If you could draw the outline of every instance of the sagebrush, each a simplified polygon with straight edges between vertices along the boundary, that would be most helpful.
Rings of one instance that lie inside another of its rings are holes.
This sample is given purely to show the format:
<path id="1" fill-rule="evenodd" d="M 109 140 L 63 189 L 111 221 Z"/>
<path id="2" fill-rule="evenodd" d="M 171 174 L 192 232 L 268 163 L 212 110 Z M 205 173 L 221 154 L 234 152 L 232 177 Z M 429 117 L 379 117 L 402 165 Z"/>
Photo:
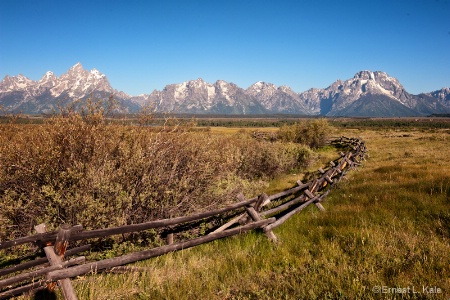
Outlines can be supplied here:
<path id="1" fill-rule="evenodd" d="M 283 172 L 306 166 L 315 156 L 310 146 L 289 141 L 266 142 L 254 139 L 245 133 L 229 136 L 193 131 L 194 122 L 181 125 L 172 120 L 171 126 L 134 126 L 116 125 L 106 119 L 101 107 L 80 112 L 70 111 L 52 117 L 39 125 L 8 124 L 0 126 L 0 236 L 2 240 L 30 234 L 34 225 L 45 222 L 49 228 L 54 228 L 63 223 L 82 225 L 87 229 L 124 225 L 184 215 L 225 205 L 236 200 L 237 193 L 255 194 L 261 191 L 267 180 Z"/>

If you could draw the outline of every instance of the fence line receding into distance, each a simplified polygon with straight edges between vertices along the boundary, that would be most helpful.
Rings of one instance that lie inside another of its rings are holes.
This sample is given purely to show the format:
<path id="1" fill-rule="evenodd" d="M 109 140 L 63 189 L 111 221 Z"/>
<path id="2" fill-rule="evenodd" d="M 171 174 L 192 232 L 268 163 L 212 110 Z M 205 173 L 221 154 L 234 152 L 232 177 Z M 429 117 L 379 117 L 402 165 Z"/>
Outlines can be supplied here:
<path id="1" fill-rule="evenodd" d="M 264 194 L 247 200 L 242 193 L 237 196 L 238 202 L 223 208 L 187 216 L 146 222 L 142 223 L 109 228 L 83 231 L 82 225 L 70 226 L 64 223 L 56 232 L 46 232 L 46 224 L 40 224 L 35 227 L 37 234 L 8 241 L 0 241 L 0 250 L 27 243 L 34 243 L 44 250 L 46 257 L 40 258 L 17 265 L 0 269 L 0 299 L 10 298 L 24 293 L 35 292 L 40 289 L 54 289 L 57 284 L 61 289 L 65 299 L 78 299 L 71 284 L 70 278 L 93 272 L 118 268 L 122 270 L 127 268 L 121 266 L 134 262 L 162 255 L 171 252 L 192 247 L 219 239 L 243 233 L 252 230 L 261 229 L 271 241 L 278 242 L 273 229 L 279 226 L 296 213 L 313 203 L 321 211 L 326 210 L 321 203 L 334 187 L 348 171 L 359 166 L 365 158 L 366 148 L 364 142 L 354 138 L 341 137 L 332 141 L 333 144 L 347 148 L 347 153 L 340 152 L 340 157 L 332 162 L 325 169 L 319 168 L 317 178 L 305 183 L 298 181 L 296 186 L 287 190 L 271 195 Z M 67 250 L 69 242 L 98 238 L 102 238 L 114 235 L 144 231 L 149 229 L 160 229 L 166 231 L 167 244 L 159 247 L 107 259 L 87 263 L 84 256 L 69 258 L 89 249 L 90 245 L 85 245 Z M 209 233 L 195 238 L 174 242 L 174 234 L 193 226 L 198 222 L 213 217 L 223 219 L 225 223 L 217 228 L 213 228 Z M 34 271 L 24 271 L 37 267 Z"/>

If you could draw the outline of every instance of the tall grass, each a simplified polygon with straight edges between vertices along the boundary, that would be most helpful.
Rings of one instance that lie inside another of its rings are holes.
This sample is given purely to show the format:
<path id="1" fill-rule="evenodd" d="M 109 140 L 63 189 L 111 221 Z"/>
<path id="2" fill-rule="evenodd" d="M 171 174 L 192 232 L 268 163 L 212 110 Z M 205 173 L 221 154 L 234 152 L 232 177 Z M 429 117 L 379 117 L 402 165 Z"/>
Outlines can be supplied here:
<path id="1" fill-rule="evenodd" d="M 369 150 L 368 158 L 359 170 L 349 173 L 329 196 L 324 204 L 327 212 L 322 212 L 312 205 L 274 231 L 281 244 L 274 245 L 260 232 L 253 232 L 136 263 L 147 271 L 122 274 L 104 273 L 79 277 L 72 280 L 79 299 L 359 299 L 448 299 L 450 295 L 450 158 L 447 151 L 450 147 L 450 135 L 448 130 L 408 129 L 404 131 L 385 128 L 375 130 L 348 129 L 336 133 L 364 139 Z M 141 161 L 157 161 L 162 170 L 158 177 L 166 186 L 171 178 L 182 178 L 174 185 L 181 196 L 184 189 L 176 185 L 185 181 L 183 175 L 197 174 L 197 167 L 207 166 L 208 173 L 199 175 L 206 180 L 194 187 L 203 187 L 208 195 L 222 195 L 214 200 L 222 202 L 239 190 L 251 197 L 263 191 L 268 181 L 278 186 L 278 177 L 293 166 L 289 163 L 285 163 L 286 168 L 277 168 L 273 163 L 292 162 L 302 155 L 290 156 L 292 143 L 256 141 L 243 132 L 230 135 L 192 132 L 188 129 L 172 131 L 154 129 L 147 127 L 116 127 L 101 123 L 91 128 L 93 135 L 81 135 L 99 140 L 112 134 L 111 146 L 119 152 L 102 152 L 109 155 L 82 155 L 85 150 L 81 148 L 78 160 L 68 155 L 69 161 L 90 171 L 82 174 L 95 174 L 104 167 L 103 176 L 115 184 L 100 184 L 106 191 L 134 187 L 148 179 L 134 175 L 142 168 Z M 29 127 L 10 125 L 1 128 L 1 161 L 11 173 L 2 173 L 2 203 L 3 222 L 9 215 L 3 213 L 3 207 L 10 213 L 13 205 L 26 208 L 27 187 L 41 187 L 36 184 L 22 185 L 20 178 L 34 178 L 31 173 L 39 174 L 40 167 L 52 163 L 42 158 L 50 154 L 64 162 L 60 147 L 43 148 L 40 156 L 36 146 L 43 147 L 49 136 L 47 132 L 59 132 L 57 124 L 68 120 L 55 120 L 41 127 Z M 335 148 L 327 147 L 318 152 L 319 160 L 325 162 L 337 152 Z M 128 168 L 108 169 L 109 165 L 94 164 L 103 161 L 108 162 L 114 153 L 114 159 Z M 61 145 L 71 145 L 72 149 L 79 149 L 77 144 L 63 136 Z M 47 201 L 67 198 L 42 198 L 42 188 L 36 188 L 33 194 Z M 1 232 L 13 229 L 13 217 L 1 227 Z M 92 143 L 95 154 L 97 147 L 108 149 L 110 143 Z M 194 165 L 182 160 L 181 153 L 191 155 Z M 41 162 L 27 172 L 31 165 L 24 164 L 29 160 Z M 24 195 L 11 202 L 3 201 L 12 195 Z M 62 182 L 72 182 L 74 187 L 84 189 L 78 180 Z M 257 165 L 255 155 L 264 160 L 265 164 Z M 152 158 L 156 153 L 148 150 L 162 151 L 157 160 Z M 270 176 L 263 175 L 265 169 L 274 171 Z M 213 205 L 207 200 L 202 200 L 201 205 Z M 297 146 L 300 154 L 308 148 Z M 210 171 L 217 167 L 221 176 Z M 208 165 L 223 161 L 223 165 L 217 166 Z M 27 150 L 26 145 L 33 145 L 34 150 Z M 97 193 L 103 197 L 115 194 Z M 163 204 L 170 204 L 170 195 Z M 173 165 L 179 152 L 178 163 Z M 256 168 L 249 172 L 253 163 Z M 92 160 L 83 161 L 82 156 Z M 213 159 L 204 157 L 204 152 Z M 91 162 L 96 167 L 89 169 Z M 94 132 L 103 133 L 97 137 Z"/>
<path id="2" fill-rule="evenodd" d="M 408 131 L 374 131 L 366 130 L 343 133 L 357 135 L 365 140 L 369 151 L 369 157 L 362 168 L 349 174 L 330 195 L 324 205 L 327 212 L 321 212 L 312 205 L 274 231 L 282 243 L 274 246 L 262 233 L 254 232 L 141 262 L 136 264 L 149 269 L 146 273 L 102 274 L 80 278 L 74 281 L 81 298 L 90 299 L 189 299 L 193 298 L 210 299 L 447 299 L 450 295 L 450 214 L 450 159 L 446 150 L 450 145 L 450 136 L 447 131 L 436 132 Z M 386 292 L 376 293 L 378 287 Z M 404 293 L 395 292 L 400 287 Z"/>

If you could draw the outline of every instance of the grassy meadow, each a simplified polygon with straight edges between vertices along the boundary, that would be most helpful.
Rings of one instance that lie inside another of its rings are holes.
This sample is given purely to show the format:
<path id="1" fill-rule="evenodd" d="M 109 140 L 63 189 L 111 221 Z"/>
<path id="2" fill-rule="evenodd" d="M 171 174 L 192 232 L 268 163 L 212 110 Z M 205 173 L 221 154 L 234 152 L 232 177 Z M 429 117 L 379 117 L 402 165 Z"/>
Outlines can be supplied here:
<path id="1" fill-rule="evenodd" d="M 128 272 L 123 274 L 103 273 L 78 277 L 72 280 L 79 299 L 292 299 L 450 299 L 450 129 L 421 126 L 393 126 L 388 122 L 379 121 L 378 126 L 334 126 L 328 131 L 329 136 L 357 137 L 365 141 L 368 149 L 367 157 L 362 166 L 348 174 L 331 193 L 323 204 L 326 210 L 322 212 L 314 206 L 310 206 L 273 231 L 281 243 L 273 244 L 260 232 L 253 232 L 237 237 L 229 238 L 133 264 L 142 268 L 140 272 Z M 270 194 L 293 186 L 297 180 L 309 176 L 316 170 L 338 156 L 336 148 L 325 146 L 315 151 L 315 160 L 293 171 L 288 168 L 277 172 L 263 184 L 258 185 L 259 191 Z M 255 129 L 212 127 L 206 132 L 213 136 L 236 136 Z M 249 198 L 256 195 L 254 190 L 248 189 L 245 195 Z M 276 132 L 276 128 L 260 128 L 261 131 Z M 187 168 L 186 175 L 195 171 Z M 248 141 L 245 145 L 255 145 Z M 121 249 L 112 249 L 117 253 Z"/>
<path id="2" fill-rule="evenodd" d="M 337 130 L 333 133 L 363 138 L 369 150 L 368 157 L 363 166 L 349 174 L 330 195 L 324 205 L 327 212 L 322 212 L 311 206 L 274 231 L 282 242 L 278 245 L 272 245 L 262 233 L 254 232 L 238 237 L 226 239 L 135 264 L 148 270 L 142 273 L 102 274 L 74 279 L 77 292 L 84 299 L 312 299 L 450 299 L 450 169 L 450 131 L 444 130 L 386 129 L 373 130 L 359 129 Z M 268 189 L 274 191 L 293 184 L 297 175 L 288 174 L 272 181 Z M 325 163 L 333 154 L 332 148 L 319 155 Z"/>

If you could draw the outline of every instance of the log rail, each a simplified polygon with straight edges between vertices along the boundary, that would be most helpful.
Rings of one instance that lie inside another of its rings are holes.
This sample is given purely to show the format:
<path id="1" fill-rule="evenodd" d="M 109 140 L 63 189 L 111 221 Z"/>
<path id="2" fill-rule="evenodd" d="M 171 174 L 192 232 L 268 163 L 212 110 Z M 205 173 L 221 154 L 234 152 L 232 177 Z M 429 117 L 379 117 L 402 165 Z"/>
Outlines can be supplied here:
<path id="1" fill-rule="evenodd" d="M 243 233 L 252 230 L 261 229 L 272 242 L 279 242 L 273 230 L 295 214 L 312 204 L 322 211 L 326 210 L 321 204 L 332 189 L 349 171 L 361 165 L 367 150 L 363 141 L 355 138 L 340 137 L 332 141 L 334 145 L 348 149 L 346 153 L 340 151 L 340 157 L 332 162 L 325 168 L 320 168 L 316 178 L 306 183 L 298 181 L 296 186 L 284 191 L 271 195 L 262 194 L 257 197 L 246 199 L 242 193 L 237 196 L 238 202 L 226 207 L 186 216 L 102 229 L 88 230 L 83 231 L 82 225 L 70 226 L 66 224 L 62 224 L 58 231 L 45 232 L 45 224 L 40 224 L 35 227 L 37 234 L 8 241 L 0 241 L 0 250 L 28 243 L 34 243 L 44 250 L 47 257 L 0 269 L 0 299 L 10 298 L 25 293 L 32 293 L 42 288 L 52 289 L 56 287 L 56 282 L 61 289 L 64 299 L 78 299 L 71 285 L 70 278 L 93 272 L 117 268 L 130 263 L 162 255 L 171 252 L 192 247 L 218 239 Z M 157 228 L 162 228 L 168 230 L 167 241 L 166 245 L 113 258 L 86 263 L 84 256 L 70 258 L 70 256 L 88 250 L 90 246 L 86 245 L 71 249 L 67 249 L 70 242 L 105 237 L 115 235 L 142 231 Z M 225 223 L 208 234 L 187 240 L 174 242 L 173 229 L 177 226 L 182 226 L 213 217 L 229 218 L 231 212 L 233 217 Z M 37 267 L 38 269 L 17 274 L 22 271 Z"/>

